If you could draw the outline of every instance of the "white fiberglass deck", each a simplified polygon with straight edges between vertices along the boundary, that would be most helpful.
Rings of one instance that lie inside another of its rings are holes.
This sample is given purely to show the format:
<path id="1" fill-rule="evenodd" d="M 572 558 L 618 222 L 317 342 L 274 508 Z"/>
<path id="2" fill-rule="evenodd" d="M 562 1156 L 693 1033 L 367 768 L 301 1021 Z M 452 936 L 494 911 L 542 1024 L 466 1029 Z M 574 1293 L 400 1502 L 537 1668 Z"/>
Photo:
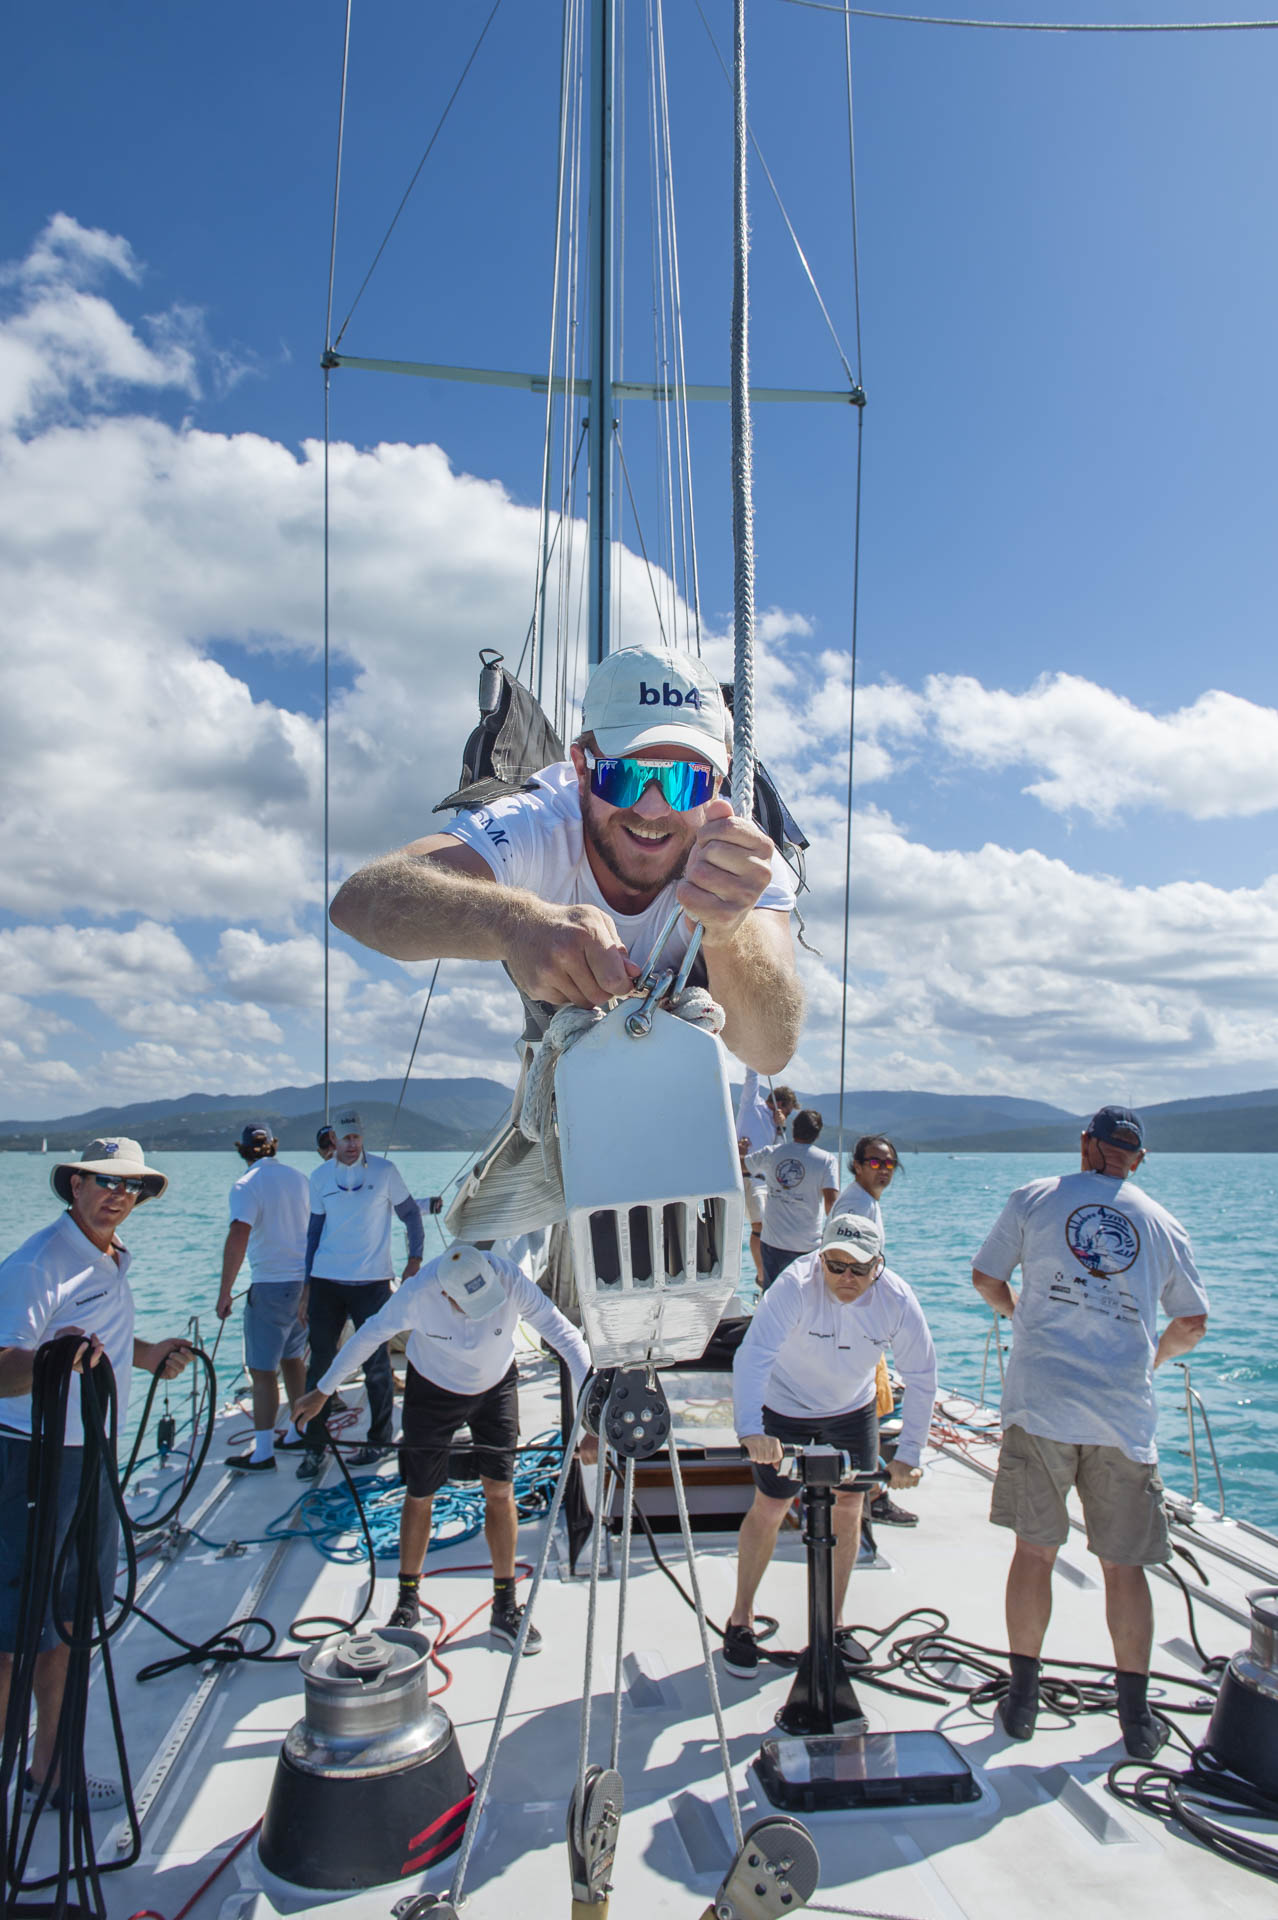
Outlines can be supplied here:
<path id="1" fill-rule="evenodd" d="M 1031 1743 L 1014 1744 L 967 1704 L 940 1709 L 862 1687 L 872 1729 L 939 1727 L 963 1751 L 983 1787 L 980 1802 L 957 1808 L 804 1815 L 820 1849 L 823 1874 L 810 1910 L 871 1910 L 924 1920 L 1157 1913 L 1162 1920 L 1274 1914 L 1273 1885 L 1208 1853 L 1180 1833 L 1119 1803 L 1103 1789 L 1104 1770 L 1121 1755 L 1116 1721 L 1096 1715 L 1062 1727 L 1046 1712 Z M 111 1920 L 147 1909 L 170 1919 L 263 1811 L 281 1741 L 302 1710 L 296 1665 L 187 1669 L 141 1687 L 136 1669 L 168 1649 L 148 1625 L 134 1619 L 114 1642 L 133 1778 L 143 1801 L 142 1859 L 105 1882 Z M 728 1861 L 730 1827 L 694 1617 L 636 1537 L 633 1553 L 621 1763 L 626 1799 L 611 1905 L 612 1920 L 702 1915 Z M 523 1664 L 467 1881 L 465 1912 L 479 1920 L 568 1913 L 570 1896 L 563 1816 L 575 1774 L 588 1582 L 561 1578 L 553 1560 L 536 1614 L 546 1650 Z M 881 1566 L 855 1573 L 848 1617 L 880 1629 L 915 1605 L 943 1608 L 955 1633 L 996 1648 L 1003 1644 L 1002 1593 L 1011 1538 L 986 1521 L 992 1442 L 929 1452 L 916 1529 L 879 1528 Z M 353 1614 L 365 1593 L 364 1569 L 326 1563 L 307 1541 L 222 1558 L 192 1540 L 149 1584 L 141 1603 L 195 1640 L 242 1611 L 262 1611 L 282 1627 L 301 1613 Z M 1246 1590 L 1278 1581 L 1278 1547 L 1256 1531 L 1197 1512 L 1194 1545 L 1212 1584 L 1195 1617 L 1206 1652 L 1229 1654 L 1246 1643 Z M 286 1455 L 277 1473 L 239 1481 L 217 1471 L 221 1434 L 184 1520 L 216 1540 L 257 1535 L 300 1491 Z M 443 1697 L 471 1772 L 479 1771 L 509 1655 L 488 1641 L 482 1614 L 447 1653 L 454 1681 Z M 1048 1657 L 1108 1660 L 1099 1573 L 1076 1532 L 1061 1554 Z M 744 1825 L 768 1812 L 749 1765 L 790 1685 L 790 1674 L 766 1665 L 757 1684 L 719 1674 Z M 316 1895 L 267 1893 L 251 1843 L 202 1896 L 192 1920 L 266 1920 L 275 1910 L 316 1911 Z M 482 1540 L 430 1556 L 424 1591 L 454 1622 L 491 1596 Z M 779 1646 L 803 1645 L 806 1595 L 802 1544 L 785 1532 L 758 1604 L 780 1618 Z M 1155 1668 L 1196 1674 L 1181 1590 L 1157 1578 Z M 601 1586 L 592 1757 L 606 1763 L 617 1583 Z M 731 1601 L 735 1536 L 704 1532 L 697 1551 L 708 1613 L 722 1621 Z M 430 1875 L 345 1897 L 323 1908 L 335 1916 L 386 1916 L 407 1892 L 448 1890 L 452 1861 Z M 552 1370 L 538 1361 L 526 1367 L 524 1434 L 552 1424 Z M 110 1735 L 98 1690 L 89 1722 L 88 1759 L 93 1771 L 111 1771 Z M 370 1624 L 384 1620 L 395 1598 L 394 1562 L 382 1563 Z M 112 1858 L 116 1821 L 97 1821 L 101 1857 Z M 45 1818 L 38 1852 L 50 1859 L 57 1823 Z M 532 1558 L 542 1522 L 521 1535 L 521 1555 Z M 678 1565 L 678 1536 L 661 1535 L 661 1553 Z M 167 1771 L 150 1799 L 147 1777 L 167 1755 Z M 949 1400 L 950 1412 L 972 1416 L 971 1403 Z"/>

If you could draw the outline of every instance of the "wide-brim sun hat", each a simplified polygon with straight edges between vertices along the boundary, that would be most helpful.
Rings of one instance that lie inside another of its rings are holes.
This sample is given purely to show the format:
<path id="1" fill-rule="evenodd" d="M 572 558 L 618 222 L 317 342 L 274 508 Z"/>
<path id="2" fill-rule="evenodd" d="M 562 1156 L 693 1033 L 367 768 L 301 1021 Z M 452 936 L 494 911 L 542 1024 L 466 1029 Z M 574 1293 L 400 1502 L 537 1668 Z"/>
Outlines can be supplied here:
<path id="1" fill-rule="evenodd" d="M 118 1175 L 124 1178 L 141 1178 L 148 1182 L 147 1188 L 138 1201 L 162 1196 L 169 1182 L 165 1175 L 146 1165 L 142 1150 L 138 1142 L 125 1136 L 94 1139 L 84 1149 L 78 1160 L 58 1163 L 51 1169 L 50 1183 L 55 1195 L 68 1207 L 73 1202 L 69 1178 L 73 1173 Z"/>

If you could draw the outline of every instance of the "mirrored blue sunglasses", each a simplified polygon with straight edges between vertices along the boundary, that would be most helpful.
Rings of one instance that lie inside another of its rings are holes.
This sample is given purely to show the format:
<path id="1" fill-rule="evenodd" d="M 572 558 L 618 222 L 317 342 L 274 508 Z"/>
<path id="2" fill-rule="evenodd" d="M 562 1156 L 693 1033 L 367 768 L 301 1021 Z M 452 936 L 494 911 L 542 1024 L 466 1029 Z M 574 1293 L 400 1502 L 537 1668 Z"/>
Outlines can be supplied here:
<path id="1" fill-rule="evenodd" d="M 140 1196 L 148 1191 L 148 1183 L 145 1179 L 95 1173 L 93 1178 L 98 1188 L 111 1192 L 122 1191 L 132 1196 Z"/>
<path id="2" fill-rule="evenodd" d="M 600 757 L 586 750 L 585 757 L 592 793 L 609 805 L 624 809 L 634 807 L 650 784 L 656 784 L 669 807 L 678 812 L 692 810 L 713 798 L 717 790 L 719 776 L 707 765 L 695 762 L 668 762 L 629 757 Z"/>

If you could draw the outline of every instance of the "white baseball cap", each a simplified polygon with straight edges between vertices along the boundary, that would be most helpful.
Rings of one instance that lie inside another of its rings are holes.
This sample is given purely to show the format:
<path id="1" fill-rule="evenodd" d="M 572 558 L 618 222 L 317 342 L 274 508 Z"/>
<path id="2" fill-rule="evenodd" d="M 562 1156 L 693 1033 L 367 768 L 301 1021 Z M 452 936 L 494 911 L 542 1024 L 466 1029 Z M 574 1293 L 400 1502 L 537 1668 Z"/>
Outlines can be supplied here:
<path id="1" fill-rule="evenodd" d="M 594 669 L 583 702 L 583 731 L 593 734 L 601 756 L 623 756 L 648 746 L 683 746 L 708 761 L 718 774 L 725 775 L 729 766 L 724 705 L 719 685 L 709 668 L 693 655 L 674 650 L 633 647 L 611 653 Z"/>
<path id="2" fill-rule="evenodd" d="M 831 1217 L 826 1223 L 821 1240 L 821 1249 L 840 1247 L 861 1266 L 882 1255 L 884 1246 L 883 1232 L 880 1226 L 866 1215 L 843 1213 Z"/>
<path id="3" fill-rule="evenodd" d="M 481 1320 L 496 1310 L 505 1302 L 506 1294 L 494 1268 L 481 1251 L 465 1243 L 454 1243 L 439 1260 L 438 1272 L 442 1291 L 468 1317 Z"/>

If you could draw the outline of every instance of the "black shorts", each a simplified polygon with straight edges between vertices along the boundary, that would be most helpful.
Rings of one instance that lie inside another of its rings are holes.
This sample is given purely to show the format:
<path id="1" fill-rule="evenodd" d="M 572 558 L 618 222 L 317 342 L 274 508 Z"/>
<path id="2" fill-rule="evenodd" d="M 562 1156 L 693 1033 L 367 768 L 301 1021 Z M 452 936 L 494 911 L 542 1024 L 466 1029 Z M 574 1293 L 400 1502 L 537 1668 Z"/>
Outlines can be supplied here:
<path id="1" fill-rule="evenodd" d="M 427 1499 L 449 1479 L 449 1451 L 456 1432 L 465 1425 L 472 1435 L 476 1469 L 482 1477 L 501 1482 L 512 1482 L 518 1435 L 518 1372 L 514 1362 L 502 1380 L 486 1391 L 473 1395 L 457 1394 L 426 1379 L 409 1362 L 403 1402 L 403 1445 L 399 1453 L 399 1474 L 410 1497 Z"/>
<path id="2" fill-rule="evenodd" d="M 824 1444 L 849 1454 L 855 1469 L 872 1472 L 878 1465 L 878 1422 L 876 1398 L 872 1397 L 864 1406 L 838 1415 L 803 1419 L 779 1414 L 765 1405 L 763 1411 L 764 1433 L 790 1445 Z M 798 1482 L 785 1476 L 775 1467 L 756 1463 L 751 1467 L 755 1484 L 768 1498 L 790 1499 L 798 1492 Z"/>

